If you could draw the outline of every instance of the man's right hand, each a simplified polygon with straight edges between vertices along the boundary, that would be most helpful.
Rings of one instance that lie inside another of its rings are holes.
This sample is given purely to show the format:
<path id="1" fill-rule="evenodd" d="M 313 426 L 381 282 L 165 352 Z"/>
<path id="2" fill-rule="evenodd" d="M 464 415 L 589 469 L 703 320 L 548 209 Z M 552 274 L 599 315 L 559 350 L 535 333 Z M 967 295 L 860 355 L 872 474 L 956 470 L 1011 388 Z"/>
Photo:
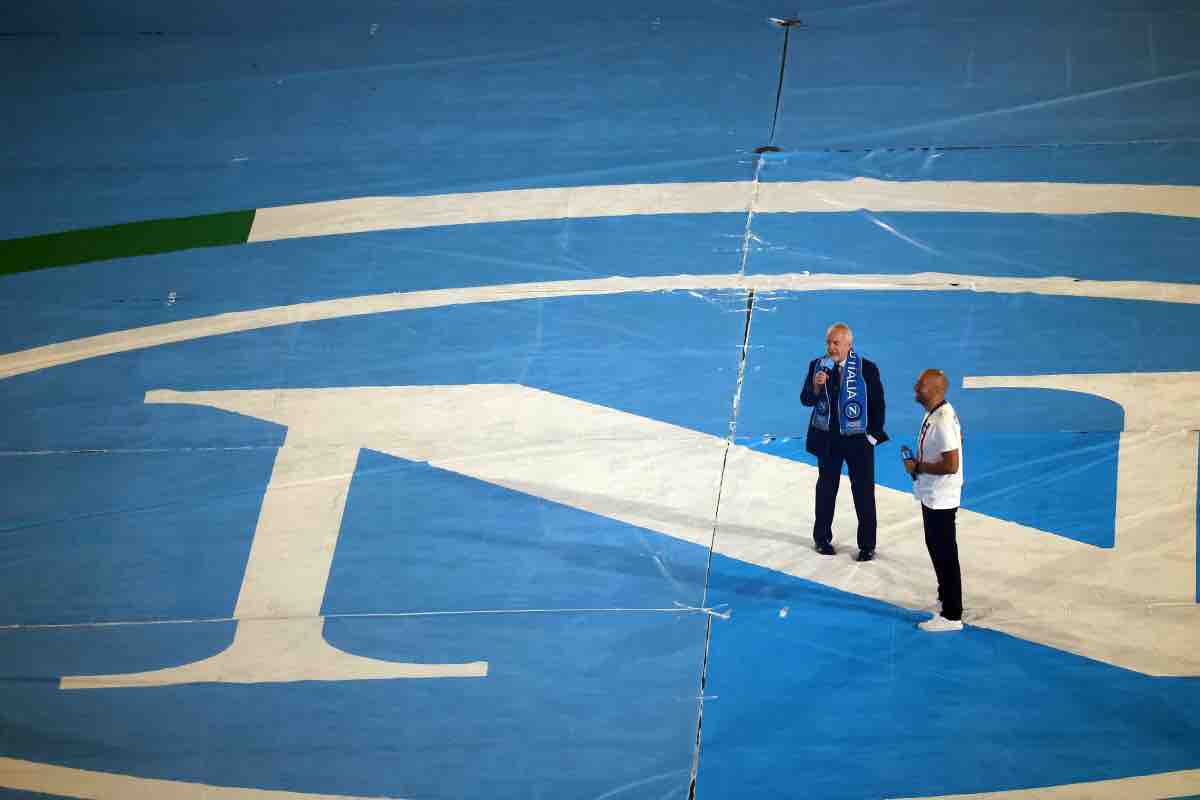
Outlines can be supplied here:
<path id="1" fill-rule="evenodd" d="M 814 372 L 813 381 L 814 387 L 818 388 L 824 386 L 828 379 L 828 374 L 823 370 L 819 369 Z"/>

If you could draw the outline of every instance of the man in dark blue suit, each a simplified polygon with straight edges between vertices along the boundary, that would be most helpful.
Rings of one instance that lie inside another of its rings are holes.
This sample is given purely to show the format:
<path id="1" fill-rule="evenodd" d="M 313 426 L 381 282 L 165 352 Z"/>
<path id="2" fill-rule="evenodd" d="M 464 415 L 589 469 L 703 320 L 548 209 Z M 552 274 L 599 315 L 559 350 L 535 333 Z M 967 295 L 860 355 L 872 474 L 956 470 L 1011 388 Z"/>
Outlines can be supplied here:
<path id="1" fill-rule="evenodd" d="M 801 396 L 802 405 L 813 407 L 806 439 L 806 450 L 819 458 L 813 536 L 817 552 L 830 556 L 836 552 L 832 544 L 832 522 L 843 462 L 847 467 L 857 519 L 858 562 L 872 561 L 876 546 L 877 524 L 875 493 L 874 447 L 889 439 L 884 430 L 885 416 L 884 392 L 877 366 L 871 361 L 861 357 L 853 347 L 853 334 L 848 325 L 839 322 L 830 326 L 826 335 L 827 356 L 810 361 Z"/>

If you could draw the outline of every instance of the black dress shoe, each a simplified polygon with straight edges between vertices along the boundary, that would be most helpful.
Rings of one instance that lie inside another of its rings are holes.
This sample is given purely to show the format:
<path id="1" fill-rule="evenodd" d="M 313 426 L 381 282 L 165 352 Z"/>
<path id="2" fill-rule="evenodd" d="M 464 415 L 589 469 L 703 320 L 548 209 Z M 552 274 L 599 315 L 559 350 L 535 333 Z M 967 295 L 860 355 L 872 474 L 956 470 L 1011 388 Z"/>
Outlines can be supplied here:
<path id="1" fill-rule="evenodd" d="M 836 552 L 833 546 L 828 543 L 817 543 L 815 548 L 818 553 L 822 555 L 834 555 Z"/>
<path id="2" fill-rule="evenodd" d="M 860 550 L 856 558 L 856 561 L 861 562 L 867 562 L 873 560 L 874 556 L 874 550 Z"/>

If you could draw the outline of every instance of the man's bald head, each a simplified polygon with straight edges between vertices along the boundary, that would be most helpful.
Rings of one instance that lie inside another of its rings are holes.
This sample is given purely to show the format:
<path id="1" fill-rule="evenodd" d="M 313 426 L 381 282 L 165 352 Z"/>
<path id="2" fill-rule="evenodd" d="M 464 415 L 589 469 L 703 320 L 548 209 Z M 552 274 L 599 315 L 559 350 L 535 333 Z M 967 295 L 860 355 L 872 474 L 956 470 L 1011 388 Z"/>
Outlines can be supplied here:
<path id="1" fill-rule="evenodd" d="M 947 377 L 941 370 L 935 369 L 927 369 L 921 374 L 921 379 L 930 381 L 932 386 L 936 387 L 939 392 L 943 395 L 947 392 L 949 386 Z"/>
<path id="2" fill-rule="evenodd" d="M 927 409 L 931 409 L 943 401 L 950 385 L 947 378 L 941 370 L 931 368 L 923 371 L 914 387 L 915 400 Z"/>

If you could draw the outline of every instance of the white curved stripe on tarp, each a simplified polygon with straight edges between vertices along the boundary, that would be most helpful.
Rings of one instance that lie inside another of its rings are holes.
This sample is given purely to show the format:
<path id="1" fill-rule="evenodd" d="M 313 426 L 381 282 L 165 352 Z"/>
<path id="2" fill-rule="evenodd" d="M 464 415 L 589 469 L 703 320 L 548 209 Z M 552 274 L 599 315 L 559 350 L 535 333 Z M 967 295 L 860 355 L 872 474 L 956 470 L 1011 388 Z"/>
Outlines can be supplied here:
<path id="1" fill-rule="evenodd" d="M 892 800 L 1166 800 L 1170 798 L 1180 798 L 1200 792 L 1200 770 L 1184 770 L 1135 777 L 1025 789 L 967 794 L 897 798 Z"/>
<path id="2" fill-rule="evenodd" d="M 145 778 L 0 757 L 0 787 L 91 800 L 368 800 L 362 796 L 320 794 L 273 790 L 217 786 L 179 781 Z M 1200 770 L 1185 770 L 1136 777 L 1008 791 L 926 797 L 920 800 L 1157 800 L 1200 791 Z"/>
<path id="3" fill-rule="evenodd" d="M 0 379 L 103 356 L 208 337 L 321 320 L 466 304 L 560 297 L 691 290 L 798 291 L 852 290 L 871 291 L 973 291 L 995 293 L 1018 293 L 1195 304 L 1200 303 L 1200 285 L 1143 281 L 1095 281 L 1063 277 L 1021 278 L 922 272 L 909 275 L 786 274 L 774 275 L 680 275 L 522 283 L 376 294 L 227 313 L 113 332 L 0 355 Z"/>
<path id="4" fill-rule="evenodd" d="M 0 788 L 91 800 L 370 800 L 365 796 L 336 795 L 248 788 L 217 786 L 181 781 L 145 778 L 128 775 L 71 768 L 50 764 L 0 757 Z M 383 796 L 372 795 L 375 800 L 389 800 Z"/>
<path id="5" fill-rule="evenodd" d="M 697 182 L 559 187 L 439 195 L 364 197 L 257 209 L 248 241 L 259 242 L 296 238 L 467 224 L 667 214 L 745 213 L 819 213 L 865 210 L 880 212 L 939 212 L 1073 215 L 1112 213 L 1130 213 L 1200 218 L 1200 186 L 1034 182 L 890 181 L 858 177 L 849 180 L 780 182 L 758 181 Z"/>

